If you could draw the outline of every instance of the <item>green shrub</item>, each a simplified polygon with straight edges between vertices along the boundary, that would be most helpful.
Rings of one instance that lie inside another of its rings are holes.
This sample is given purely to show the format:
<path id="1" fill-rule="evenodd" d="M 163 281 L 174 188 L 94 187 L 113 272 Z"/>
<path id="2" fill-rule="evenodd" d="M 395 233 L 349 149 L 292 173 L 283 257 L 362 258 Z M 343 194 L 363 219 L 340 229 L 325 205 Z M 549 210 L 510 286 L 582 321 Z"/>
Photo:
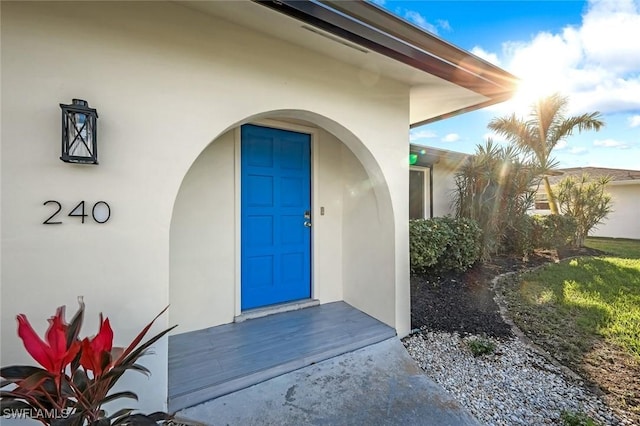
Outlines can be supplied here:
<path id="1" fill-rule="evenodd" d="M 573 217 L 565 215 L 556 215 L 555 214 L 542 216 L 538 215 L 533 216 L 534 224 L 533 243 L 535 248 L 550 249 L 556 249 L 565 247 L 571 244 L 575 234 L 577 226 L 576 220 Z"/>
<path id="2" fill-rule="evenodd" d="M 475 222 L 467 218 L 457 219 L 446 217 L 439 218 L 411 220 L 409 228 L 410 244 L 410 264 L 412 273 L 424 273 L 429 270 L 436 271 L 445 271 L 450 270 L 463 271 L 467 269 L 478 260 L 480 253 L 480 241 L 481 231 Z"/>
<path id="3" fill-rule="evenodd" d="M 454 207 L 458 218 L 464 217 L 475 220 L 482 230 L 482 259 L 488 259 L 495 254 L 515 252 L 521 255 L 529 249 L 527 213 L 534 201 L 534 187 L 537 181 L 538 170 L 535 165 L 522 159 L 522 151 L 514 145 L 503 147 L 488 139 L 485 145 L 478 145 L 475 154 L 462 164 L 455 175 Z"/>
<path id="4" fill-rule="evenodd" d="M 467 340 L 466 343 L 468 347 L 474 356 L 475 357 L 494 353 L 496 348 L 496 344 L 492 341 L 484 338 L 472 338 L 474 339 Z"/>
<path id="5" fill-rule="evenodd" d="M 568 215 L 536 215 L 532 216 L 526 215 L 512 218 L 506 225 L 505 234 L 504 250 L 508 253 L 514 253 L 526 255 L 531 253 L 535 249 L 557 249 L 565 247 L 571 243 L 574 237 L 577 225 L 575 219 Z"/>
<path id="6" fill-rule="evenodd" d="M 412 273 L 423 273 L 429 268 L 433 267 L 444 252 L 446 245 L 451 239 L 449 226 L 440 225 L 433 219 L 427 220 L 420 219 L 416 220 L 410 220 L 409 232 L 410 246 L 410 263 Z"/>
<path id="7" fill-rule="evenodd" d="M 507 253 L 511 253 L 526 256 L 531 253 L 536 246 L 534 236 L 536 233 L 536 228 L 534 219 L 531 216 L 524 214 L 513 218 L 510 222 L 506 224 L 504 244 L 504 251 Z"/>
<path id="8" fill-rule="evenodd" d="M 561 418 L 563 425 L 568 426 L 598 426 L 599 424 L 584 413 L 580 412 L 562 411 Z"/>
<path id="9" fill-rule="evenodd" d="M 444 217 L 436 219 L 442 224 L 448 226 L 451 231 L 450 236 L 450 240 L 446 245 L 444 252 L 438 260 L 439 267 L 443 270 L 453 270 L 463 272 L 473 265 L 479 259 L 481 252 L 481 230 L 475 221 L 465 218 L 458 218 Z"/>
<path id="10" fill-rule="evenodd" d="M 568 176 L 558 183 L 556 189 L 560 211 L 569 216 L 575 218 L 576 226 L 573 243 L 576 247 L 582 247 L 587 236 L 590 230 L 594 229 L 598 224 L 602 223 L 613 210 L 612 199 L 610 195 L 604 191 L 611 180 L 611 178 L 607 176 L 592 179 L 587 173 L 580 176 Z"/>

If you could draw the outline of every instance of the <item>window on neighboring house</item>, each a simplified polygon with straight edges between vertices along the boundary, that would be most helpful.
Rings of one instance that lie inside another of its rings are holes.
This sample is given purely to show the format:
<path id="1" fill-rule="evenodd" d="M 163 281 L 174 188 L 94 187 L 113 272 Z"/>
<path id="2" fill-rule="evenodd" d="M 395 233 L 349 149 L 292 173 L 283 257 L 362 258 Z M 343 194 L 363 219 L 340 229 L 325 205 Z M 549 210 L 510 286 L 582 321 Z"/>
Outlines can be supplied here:
<path id="1" fill-rule="evenodd" d="M 537 192 L 535 196 L 535 209 L 538 210 L 550 210 L 549 204 L 546 192 Z"/>
<path id="2" fill-rule="evenodd" d="M 409 219 L 421 219 L 425 218 L 425 204 L 426 187 L 425 183 L 426 169 L 415 169 L 410 169 L 409 194 Z"/>

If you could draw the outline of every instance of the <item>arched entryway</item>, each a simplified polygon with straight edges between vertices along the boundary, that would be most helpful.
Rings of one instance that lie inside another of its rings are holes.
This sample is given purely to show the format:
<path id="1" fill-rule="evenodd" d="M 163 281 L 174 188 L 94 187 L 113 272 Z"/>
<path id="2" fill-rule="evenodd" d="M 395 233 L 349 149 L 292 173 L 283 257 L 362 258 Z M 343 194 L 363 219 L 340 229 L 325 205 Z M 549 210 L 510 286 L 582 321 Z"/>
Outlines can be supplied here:
<path id="1" fill-rule="evenodd" d="M 243 210 L 242 195 L 247 188 L 243 183 L 243 125 L 251 123 L 253 129 L 292 135 L 307 135 L 309 147 L 310 208 L 309 251 L 309 297 L 324 303 L 342 300 L 394 327 L 395 319 L 395 224 L 389 189 L 383 173 L 366 144 L 345 126 L 326 117 L 308 111 L 282 110 L 255 115 L 232 125 L 213 140 L 198 156 L 185 176 L 174 204 L 170 234 L 170 284 L 171 322 L 180 324 L 180 333 L 231 322 L 245 310 L 254 307 L 251 303 L 243 305 L 242 273 L 243 259 L 243 234 L 249 231 L 242 227 Z M 295 185 L 287 190 L 297 195 Z M 265 189 L 257 185 L 260 194 Z"/>

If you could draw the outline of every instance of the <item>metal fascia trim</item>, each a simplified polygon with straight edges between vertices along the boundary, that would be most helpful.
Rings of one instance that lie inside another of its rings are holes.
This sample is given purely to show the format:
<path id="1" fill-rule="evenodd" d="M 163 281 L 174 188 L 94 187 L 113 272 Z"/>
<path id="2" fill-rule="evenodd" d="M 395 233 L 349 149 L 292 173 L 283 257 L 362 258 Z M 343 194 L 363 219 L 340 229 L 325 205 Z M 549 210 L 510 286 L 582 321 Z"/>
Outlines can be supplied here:
<path id="1" fill-rule="evenodd" d="M 319 28 L 329 33 L 361 46 L 428 73 L 490 98 L 501 97 L 505 93 L 511 93 L 513 90 L 464 68 L 458 66 L 446 60 L 407 43 L 379 29 L 358 20 L 325 4 L 312 0 L 307 1 L 291 0 L 251 0 L 259 4 Z"/>

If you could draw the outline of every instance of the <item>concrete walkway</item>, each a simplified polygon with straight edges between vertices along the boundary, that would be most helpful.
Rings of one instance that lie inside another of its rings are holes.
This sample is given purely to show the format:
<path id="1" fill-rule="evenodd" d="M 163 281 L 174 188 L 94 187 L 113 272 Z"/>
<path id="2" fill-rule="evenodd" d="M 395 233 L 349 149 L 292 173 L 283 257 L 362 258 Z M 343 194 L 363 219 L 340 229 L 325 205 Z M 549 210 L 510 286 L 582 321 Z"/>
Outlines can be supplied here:
<path id="1" fill-rule="evenodd" d="M 202 404 L 177 412 L 178 417 L 211 425 L 433 425 L 451 426 L 480 425 L 458 403 L 419 369 L 396 337 L 376 344 L 306 367 Z"/>

